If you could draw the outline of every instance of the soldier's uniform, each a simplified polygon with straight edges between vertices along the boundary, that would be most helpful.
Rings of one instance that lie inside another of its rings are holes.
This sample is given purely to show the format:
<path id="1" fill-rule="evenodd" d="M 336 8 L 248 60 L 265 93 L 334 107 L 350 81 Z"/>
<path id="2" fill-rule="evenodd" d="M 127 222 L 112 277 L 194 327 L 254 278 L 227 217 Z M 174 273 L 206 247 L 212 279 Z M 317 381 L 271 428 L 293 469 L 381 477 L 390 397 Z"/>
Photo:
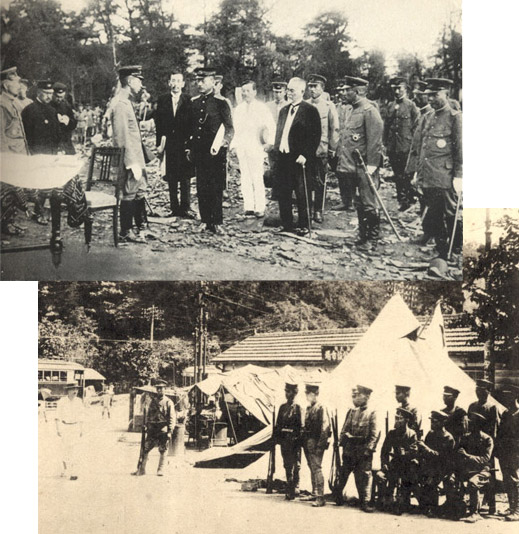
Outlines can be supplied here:
<path id="1" fill-rule="evenodd" d="M 406 419 L 406 425 L 402 428 L 395 428 L 389 431 L 384 440 L 381 451 L 381 470 L 388 482 L 385 495 L 386 499 L 392 501 L 394 489 L 400 484 L 399 501 L 398 505 L 409 506 L 411 493 L 417 481 L 417 443 L 418 439 L 415 431 L 409 428 L 408 424 L 414 417 L 413 413 L 403 408 L 397 408 L 397 414 Z"/>
<path id="2" fill-rule="evenodd" d="M 114 145 L 125 149 L 124 158 L 125 173 L 120 188 L 121 201 L 120 206 L 120 239 L 125 240 L 132 240 L 130 233 L 134 221 L 138 231 L 144 227 L 147 220 L 146 215 L 145 196 L 147 188 L 146 164 L 143 149 L 142 139 L 138 120 L 136 116 L 130 94 L 122 92 L 116 97 L 116 101 L 111 110 L 111 116 L 112 132 Z M 131 76 L 142 80 L 141 66 L 126 66 L 119 69 L 120 78 Z M 141 242 L 146 240 L 140 235 L 136 240 Z"/>
<path id="3" fill-rule="evenodd" d="M 425 204 L 428 208 L 428 216 L 424 221 L 424 233 L 435 238 L 437 250 L 443 259 L 447 259 L 450 237 L 455 219 L 456 208 L 458 196 L 453 187 L 453 178 L 462 178 L 462 119 L 461 112 L 454 110 L 447 104 L 440 109 L 431 111 L 424 116 L 417 128 L 417 134 L 414 138 L 411 158 L 416 161 L 415 166 L 423 192 Z M 455 250 L 461 246 L 462 232 L 458 231 L 454 246 Z M 433 81 L 431 85 L 431 91 L 439 90 Z"/>
<path id="4" fill-rule="evenodd" d="M 473 427 L 469 433 L 461 437 L 454 459 L 454 466 L 455 476 L 462 483 L 468 484 L 466 490 L 470 497 L 469 510 L 469 520 L 476 520 L 479 507 L 479 491 L 488 484 L 490 477 L 490 460 L 492 455 L 494 444 L 492 438 L 479 429 L 486 423 L 484 416 L 472 411 L 470 415 L 471 425 L 477 424 L 477 428 Z M 452 501 L 451 492 L 455 491 L 453 484 L 448 484 L 446 487 L 447 498 Z"/>
<path id="5" fill-rule="evenodd" d="M 468 410 L 468 414 L 475 412 L 480 414 L 485 417 L 485 422 L 482 428 L 482 431 L 487 434 L 495 440 L 497 436 L 497 431 L 499 424 L 499 412 L 496 404 L 488 400 L 482 401 L 478 399 L 478 400 L 470 404 Z M 492 386 L 491 382 L 479 378 L 476 382 L 477 388 L 482 388 L 489 392 Z"/>
<path id="6" fill-rule="evenodd" d="M 512 407 L 507 409 L 502 415 L 496 441 L 496 457 L 498 457 L 503 477 L 503 482 L 508 498 L 510 513 L 507 517 L 507 520 L 514 521 L 519 521 L 519 410 L 517 406 L 517 401 L 519 398 L 519 387 L 510 385 L 509 384 L 508 389 L 513 396 L 513 402 Z"/>
<path id="7" fill-rule="evenodd" d="M 55 99 L 51 102 L 51 106 L 56 110 L 57 114 L 63 115 L 68 117 L 69 121 L 67 125 L 60 122 L 60 134 L 59 149 L 64 151 L 65 154 L 72 155 L 76 153 L 71 139 L 73 130 L 77 127 L 77 122 L 71 104 L 65 99 L 59 101 Z M 54 89 L 55 93 L 65 93 L 66 89 L 65 85 L 58 82 L 54 84 Z"/>
<path id="8" fill-rule="evenodd" d="M 321 403 L 316 402 L 307 406 L 305 415 L 303 437 L 303 448 L 308 465 L 311 473 L 312 489 L 312 499 L 315 499 L 319 505 L 324 504 L 324 479 L 322 471 L 322 463 L 324 452 L 327 449 L 330 436 L 330 425 L 327 411 Z M 306 391 L 316 393 L 320 390 L 318 386 L 312 384 L 306 386 Z"/>
<path id="9" fill-rule="evenodd" d="M 339 120 L 337 111 L 334 103 L 327 99 L 324 92 L 318 98 L 307 100 L 318 109 L 321 122 L 321 140 L 316 152 L 315 166 L 313 167 L 312 188 L 314 192 L 313 207 L 314 220 L 317 222 L 322 222 L 322 213 L 324 205 L 324 200 L 326 177 L 329 154 L 334 158 L 339 138 Z M 313 84 L 322 83 L 323 87 L 327 79 L 319 75 L 311 75 L 308 84 L 309 88 Z"/>
<path id="10" fill-rule="evenodd" d="M 146 429 L 146 438 L 144 448 L 144 456 L 138 474 L 144 475 L 149 452 L 155 447 L 159 448 L 160 456 L 157 474 L 162 475 L 169 442 L 176 423 L 176 416 L 174 404 L 169 398 L 164 395 L 154 395 L 151 400 L 147 410 L 145 423 Z M 154 383 L 156 387 L 164 387 L 167 383 L 162 380 L 158 380 Z"/>
<path id="11" fill-rule="evenodd" d="M 287 402 L 281 405 L 278 413 L 274 430 L 274 438 L 276 443 L 280 445 L 281 452 L 286 475 L 287 486 L 286 491 L 286 498 L 290 500 L 294 499 L 296 489 L 299 484 L 299 479 L 303 422 L 303 411 L 301 406 L 294 402 Z M 297 385 L 287 383 L 285 388 L 297 392 Z"/>
<path id="12" fill-rule="evenodd" d="M 353 210 L 353 201 L 355 193 L 355 186 L 354 182 L 351 178 L 351 174 L 339 170 L 338 165 L 338 155 L 336 155 L 332 168 L 335 172 L 338 182 L 342 202 L 342 206 L 337 209 Z M 351 105 L 345 102 L 340 102 L 337 107 L 339 123 L 339 139 L 340 141 L 341 132 L 345 129 L 353 109 Z M 338 90 L 342 90 L 347 87 L 344 81 L 341 81 Z"/>
<path id="13" fill-rule="evenodd" d="M 353 472 L 361 505 L 365 510 L 371 495 L 372 473 L 372 465 L 373 455 L 376 449 L 380 435 L 376 411 L 366 406 L 348 409 L 339 439 L 343 448 L 341 477 L 338 484 L 337 493 L 337 504 L 342 504 L 342 492 L 351 473 Z M 357 386 L 356 391 L 370 395 L 372 389 L 362 386 Z"/>
<path id="14" fill-rule="evenodd" d="M 22 116 L 25 133 L 29 149 L 31 154 L 49 154 L 53 155 L 58 153 L 60 137 L 60 124 L 58 120 L 56 110 L 49 104 L 45 104 L 37 99 L 22 111 Z M 39 89 L 52 90 L 52 81 L 41 81 L 37 83 Z"/>
<path id="15" fill-rule="evenodd" d="M 419 115 L 418 107 L 408 98 L 404 96 L 403 98 L 391 102 L 388 107 L 384 128 L 384 137 L 383 141 L 386 148 L 388 157 L 393 171 L 397 194 L 397 199 L 401 206 L 401 209 L 407 209 L 413 199 L 409 176 L 405 170 L 408 157 L 412 144 L 413 134 Z M 402 78 L 394 78 L 391 82 L 392 87 L 399 86 L 406 81 Z"/>
<path id="16" fill-rule="evenodd" d="M 192 114 L 191 135 L 186 147 L 191 151 L 191 159 L 195 166 L 197 182 L 197 193 L 201 220 L 211 230 L 223 223 L 223 213 L 222 209 L 223 193 L 226 186 L 226 175 L 225 170 L 226 148 L 232 139 L 234 133 L 230 107 L 224 98 L 215 96 L 214 92 L 207 94 L 200 94 L 192 99 Z M 214 156 L 210 154 L 211 147 L 222 124 L 225 130 L 219 152 Z M 197 69 L 196 72 L 199 77 L 209 76 L 215 72 L 207 69 Z"/>
<path id="17" fill-rule="evenodd" d="M 444 407 L 440 410 L 448 416 L 445 422 L 445 430 L 450 433 L 458 444 L 462 436 L 467 433 L 467 412 L 462 408 L 456 405 L 451 408 Z M 456 389 L 449 386 L 444 386 L 444 395 L 451 395 L 457 397 L 460 392 Z"/>
<path id="18" fill-rule="evenodd" d="M 420 494 L 419 499 L 420 505 L 427 513 L 432 513 L 438 508 L 439 486 L 450 474 L 451 470 L 452 456 L 455 446 L 455 441 L 451 434 L 446 431 L 443 425 L 448 416 L 442 412 L 433 411 L 431 414 L 431 420 L 435 420 L 442 423 L 441 429 L 436 430 L 432 430 L 427 433 L 425 440 L 418 442 L 418 455 L 420 470 Z"/>
<path id="19" fill-rule="evenodd" d="M 422 438 L 422 418 L 419 412 L 417 407 L 410 404 L 407 398 L 402 402 L 400 402 L 400 407 L 410 412 L 412 416 L 408 421 L 408 427 L 416 432 L 418 440 Z M 411 389 L 409 386 L 400 385 L 396 385 L 395 389 L 397 392 L 401 390 L 409 394 Z"/>
<path id="20" fill-rule="evenodd" d="M 338 160 L 337 171 L 344 173 L 347 181 L 357 188 L 356 205 L 359 222 L 359 233 L 361 242 L 378 239 L 380 220 L 376 196 L 362 170 L 355 161 L 353 155 L 354 150 L 358 149 L 366 164 L 377 168 L 372 175 L 375 186 L 379 186 L 378 168 L 382 160 L 382 145 L 383 123 L 378 109 L 364 97 L 359 96 L 356 102 L 352 104 L 351 114 L 345 126 L 341 131 L 337 152 Z M 348 77 L 346 81 L 351 87 L 368 83 L 364 80 Z"/>

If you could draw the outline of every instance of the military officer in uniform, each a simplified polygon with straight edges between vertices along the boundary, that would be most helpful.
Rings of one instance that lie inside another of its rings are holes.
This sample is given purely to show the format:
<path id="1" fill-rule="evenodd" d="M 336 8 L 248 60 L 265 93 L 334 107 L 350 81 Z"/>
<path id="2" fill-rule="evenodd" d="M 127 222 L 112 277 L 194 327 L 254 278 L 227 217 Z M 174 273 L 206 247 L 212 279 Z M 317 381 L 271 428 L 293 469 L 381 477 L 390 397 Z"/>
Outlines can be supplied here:
<path id="1" fill-rule="evenodd" d="M 484 379 L 478 379 L 476 382 L 476 392 L 477 400 L 469 405 L 468 414 L 475 412 L 479 413 L 485 417 L 486 423 L 482 430 L 495 440 L 497 436 L 497 431 L 499 424 L 499 414 L 497 406 L 495 403 L 489 400 L 490 394 L 492 387 L 492 382 Z"/>
<path id="2" fill-rule="evenodd" d="M 347 76 L 346 101 L 353 106 L 351 114 L 347 123 L 340 133 L 340 138 L 337 152 L 338 158 L 337 170 L 345 174 L 346 179 L 354 185 L 358 190 L 356 202 L 359 224 L 359 238 L 356 245 L 368 249 L 368 244 L 375 245 L 379 237 L 380 218 L 376 196 L 363 172 L 358 166 L 353 156 L 354 150 L 358 149 L 363 158 L 377 188 L 379 184 L 378 170 L 382 162 L 382 144 L 383 122 L 378 109 L 363 96 L 359 94 L 358 88 L 366 86 L 368 82 L 362 79 Z"/>
<path id="3" fill-rule="evenodd" d="M 138 98 L 142 89 L 142 66 L 123 66 L 118 70 L 121 88 L 116 97 L 116 101 L 111 110 L 111 120 L 114 145 L 125 149 L 124 159 L 125 173 L 121 194 L 120 213 L 120 241 L 146 243 L 145 237 L 140 233 L 146 224 L 146 214 L 145 197 L 147 186 L 147 180 L 143 147 L 139 124 L 134 108 L 134 103 Z M 136 229 L 133 231 L 134 220 Z"/>
<path id="4" fill-rule="evenodd" d="M 37 83 L 37 97 L 35 101 L 23 109 L 22 114 L 22 118 L 28 146 L 31 155 L 40 154 L 54 155 L 58 153 L 60 137 L 60 125 L 56 111 L 50 104 L 54 93 L 53 88 L 53 83 L 49 80 L 42 80 Z M 35 216 L 38 223 L 43 225 L 47 225 L 48 221 L 44 213 L 43 207 L 46 199 L 46 195 L 38 192 L 35 196 Z"/>
<path id="5" fill-rule="evenodd" d="M 167 450 L 176 422 L 176 416 L 174 404 L 165 394 L 165 386 L 168 384 L 163 380 L 159 379 L 154 382 L 156 390 L 156 394 L 152 396 L 146 415 L 146 419 L 143 423 L 146 430 L 146 437 L 144 449 L 144 454 L 139 470 L 132 474 L 141 476 L 146 474 L 146 465 L 149 453 L 154 447 L 158 447 L 160 456 L 157 473 L 158 476 L 163 476 Z"/>
<path id="6" fill-rule="evenodd" d="M 303 424 L 303 411 L 301 406 L 294 401 L 298 391 L 298 386 L 296 383 L 286 382 L 285 387 L 285 394 L 287 402 L 281 405 L 278 413 L 274 430 L 274 439 L 276 443 L 280 445 L 287 482 L 285 500 L 294 500 L 299 483 L 299 476 L 301 457 L 301 444 Z"/>
<path id="7" fill-rule="evenodd" d="M 234 134 L 231 112 L 229 105 L 222 97 L 217 97 L 214 92 L 216 73 L 214 69 L 206 68 L 197 68 L 196 73 L 198 86 L 200 94 L 192 99 L 192 113 L 191 134 L 186 146 L 186 154 L 189 160 L 194 163 L 197 180 L 197 191 L 201 221 L 206 225 L 206 230 L 213 233 L 222 233 L 221 226 L 223 219 L 223 192 L 226 186 L 226 175 L 225 170 L 226 150 Z"/>
<path id="8" fill-rule="evenodd" d="M 414 82 L 413 95 L 413 101 L 420 112 L 420 116 L 424 115 L 433 109 L 429 103 L 428 95 L 426 92 L 427 86 L 427 82 L 419 80 Z"/>
<path id="9" fill-rule="evenodd" d="M 337 111 L 334 103 L 325 98 L 324 90 L 327 79 L 319 74 L 311 74 L 308 81 L 308 86 L 311 98 L 308 101 L 318 109 L 321 121 L 321 138 L 319 146 L 317 149 L 312 183 L 314 192 L 313 207 L 313 220 L 318 223 L 322 223 L 322 218 L 325 200 L 326 184 L 326 177 L 329 158 L 335 158 L 339 135 L 339 121 Z"/>
<path id="10" fill-rule="evenodd" d="M 351 178 L 351 174 L 338 170 L 338 157 L 336 152 L 335 158 L 331 159 L 331 166 L 337 178 L 342 203 L 332 209 L 338 211 L 355 211 L 353 204 L 353 200 L 355 195 L 355 184 Z M 352 112 L 352 105 L 348 103 L 346 95 L 348 87 L 344 79 L 338 81 L 337 91 L 339 99 L 337 107 L 339 122 L 339 139 L 341 135 L 341 132 L 345 129 Z"/>
<path id="11" fill-rule="evenodd" d="M 0 97 L 0 151 L 18 154 L 29 154 L 20 110 L 17 104 L 17 98 L 20 82 L 16 66 L 0 72 L 2 91 Z M 24 211 L 28 216 L 30 215 L 23 190 L 8 184 L 3 184 L 0 192 L 1 206 L 0 212 L 2 233 L 9 235 L 20 235 L 24 234 L 24 229 L 15 224 L 15 217 L 17 209 Z"/>
<path id="12" fill-rule="evenodd" d="M 328 448 L 330 435 L 330 424 L 328 414 L 326 408 L 318 401 L 319 387 L 317 384 L 306 384 L 305 390 L 308 403 L 305 414 L 303 440 L 303 448 L 308 465 L 311 473 L 312 489 L 312 496 L 300 498 L 303 501 L 313 501 L 312 506 L 317 507 L 325 506 L 324 493 L 324 479 L 322 471 L 322 463 L 324 452 Z"/>
<path id="13" fill-rule="evenodd" d="M 383 141 L 394 174 L 397 196 L 401 211 L 408 210 L 414 199 L 411 187 L 411 179 L 405 169 L 412 142 L 414 129 L 419 115 L 418 107 L 407 97 L 407 84 L 405 78 L 397 77 L 390 81 L 394 96 L 394 100 L 389 104 L 385 120 Z"/>
<path id="14" fill-rule="evenodd" d="M 17 100 L 16 102 L 19 108 L 20 112 L 26 107 L 34 101 L 27 97 L 27 93 L 29 85 L 29 80 L 24 78 L 20 79 L 20 87 Z"/>
<path id="15" fill-rule="evenodd" d="M 340 444 L 343 448 L 341 477 L 339 481 L 336 504 L 340 506 L 343 502 L 343 491 L 350 475 L 353 472 L 362 510 L 369 513 L 373 512 L 373 508 L 368 504 L 371 497 L 373 455 L 376 449 L 380 436 L 380 432 L 378 424 L 376 411 L 369 408 L 368 404 L 372 389 L 362 385 L 358 385 L 352 391 L 352 400 L 355 407 L 348 410 L 339 438 Z"/>
<path id="16" fill-rule="evenodd" d="M 448 416 L 444 424 L 446 431 L 452 435 L 457 446 L 462 436 L 467 432 L 467 412 L 462 408 L 456 404 L 456 400 L 460 392 L 459 390 L 450 386 L 444 386 L 443 400 L 445 405 L 446 406 L 440 410 Z"/>
<path id="17" fill-rule="evenodd" d="M 70 476 L 70 480 L 78 480 L 77 451 L 77 447 L 83 434 L 84 408 L 83 401 L 78 396 L 79 387 L 76 383 L 65 386 L 67 395 L 61 398 L 58 402 L 55 416 L 57 435 L 61 438 L 63 447 L 63 467 L 62 476 Z"/>
<path id="18" fill-rule="evenodd" d="M 481 430 L 487 423 L 486 418 L 478 412 L 470 412 L 469 417 L 468 434 L 463 435 L 460 440 L 458 448 L 455 453 L 454 460 L 454 468 L 455 474 L 459 479 L 462 484 L 466 483 L 466 490 L 470 499 L 468 512 L 468 516 L 463 519 L 467 522 L 473 523 L 480 519 L 479 510 L 479 492 L 489 483 L 490 477 L 490 460 L 492 455 L 494 444 L 493 439 Z M 446 492 L 449 499 L 449 494 L 455 490 L 452 484 L 446 485 Z"/>
<path id="19" fill-rule="evenodd" d="M 431 424 L 431 429 L 427 434 L 424 441 L 420 440 L 417 444 L 420 470 L 420 483 L 419 500 L 420 506 L 424 513 L 429 516 L 437 515 L 438 509 L 439 486 L 451 472 L 452 455 L 455 448 L 455 441 L 451 434 L 445 430 L 445 423 L 448 417 L 444 412 L 432 411 L 430 416 Z"/>
<path id="20" fill-rule="evenodd" d="M 66 98 L 66 94 L 67 88 L 65 84 L 57 82 L 53 85 L 54 95 L 51 105 L 55 108 L 60 126 L 60 136 L 59 149 L 63 151 L 65 154 L 74 155 L 75 151 L 71 138 L 73 130 L 77 127 L 77 122 L 72 107 Z"/>
<path id="21" fill-rule="evenodd" d="M 410 157 L 416 167 L 418 181 L 422 187 L 424 204 L 428 209 L 428 216 L 424 219 L 423 228 L 425 235 L 434 237 L 439 256 L 446 260 L 448 255 L 449 243 L 454 223 L 457 203 L 462 190 L 462 112 L 451 109 L 448 98 L 448 91 L 453 82 L 449 80 L 436 78 L 427 80 L 428 86 L 427 92 L 433 111 L 425 114 L 417 129 L 417 134 L 414 138 Z M 454 243 L 454 251 L 459 250 L 462 238 L 461 224 L 458 220 L 457 239 Z"/>
<path id="22" fill-rule="evenodd" d="M 502 415 L 501 422 L 498 430 L 496 442 L 496 457 L 498 457 L 503 477 L 503 483 L 508 496 L 509 510 L 506 516 L 506 520 L 511 521 L 519 521 L 519 387 L 508 383 L 503 392 L 507 397 L 507 408 Z"/>
<path id="23" fill-rule="evenodd" d="M 384 440 L 381 451 L 381 470 L 377 473 L 378 477 L 388 481 L 384 491 L 383 504 L 391 508 L 394 503 L 394 491 L 400 483 L 397 506 L 394 510 L 399 514 L 410 509 L 410 501 L 411 493 L 416 485 L 418 476 L 417 445 L 418 438 L 416 432 L 410 428 L 410 424 L 415 420 L 415 413 L 403 408 L 397 408 L 394 429 L 390 430 Z"/>
<path id="24" fill-rule="evenodd" d="M 422 419 L 416 407 L 410 405 L 409 400 L 411 391 L 411 387 L 406 385 L 395 385 L 395 397 L 397 401 L 400 405 L 400 407 L 412 413 L 412 418 L 408 422 L 409 428 L 415 431 L 419 440 L 422 436 L 422 428 L 421 430 Z"/>

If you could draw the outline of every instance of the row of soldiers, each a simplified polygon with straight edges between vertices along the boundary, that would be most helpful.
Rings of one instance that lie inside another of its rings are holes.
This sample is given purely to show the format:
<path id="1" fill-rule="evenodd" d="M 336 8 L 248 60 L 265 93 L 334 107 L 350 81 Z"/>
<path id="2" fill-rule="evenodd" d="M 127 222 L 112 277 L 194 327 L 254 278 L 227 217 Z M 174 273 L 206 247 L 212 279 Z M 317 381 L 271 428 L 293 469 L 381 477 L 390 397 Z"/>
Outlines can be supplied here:
<path id="1" fill-rule="evenodd" d="M 352 391 L 352 407 L 348 409 L 342 429 L 339 434 L 336 417 L 330 419 L 327 410 L 319 400 L 319 385 L 307 383 L 305 391 L 308 403 L 306 410 L 294 400 L 299 392 L 297 384 L 285 383 L 286 402 L 280 406 L 273 433 L 274 443 L 280 445 L 286 476 L 286 500 L 293 500 L 298 495 L 301 448 L 304 452 L 311 474 L 312 494 L 299 500 L 313 502 L 312 506 L 321 507 L 325 505 L 322 465 L 324 452 L 329 446 L 332 426 L 334 450 L 330 487 L 336 506 L 344 505 L 344 491 L 349 477 L 353 472 L 362 511 L 374 512 L 374 505 L 400 514 L 411 509 L 412 494 L 419 502 L 419 511 L 429 516 L 447 517 L 472 523 L 478 520 L 484 493 L 489 504 L 489 513 L 495 513 L 495 458 L 499 459 L 505 491 L 508 497 L 509 510 L 503 513 L 508 521 L 519 521 L 519 387 L 511 385 L 503 392 L 508 398 L 508 408 L 500 416 L 496 403 L 490 398 L 491 382 L 479 379 L 476 384 L 476 400 L 465 410 L 456 403 L 460 390 L 445 385 L 443 397 L 444 407 L 430 413 L 431 428 L 424 438 L 421 417 L 416 407 L 410 404 L 411 387 L 404 385 L 396 385 L 395 396 L 399 406 L 396 411 L 394 428 L 387 432 L 381 448 L 380 469 L 373 473 L 373 459 L 381 435 L 380 416 L 369 404 L 372 388 L 358 384 Z M 445 495 L 445 502 L 439 506 L 441 492 Z M 467 494 L 469 499 L 468 510 L 463 499 Z"/>

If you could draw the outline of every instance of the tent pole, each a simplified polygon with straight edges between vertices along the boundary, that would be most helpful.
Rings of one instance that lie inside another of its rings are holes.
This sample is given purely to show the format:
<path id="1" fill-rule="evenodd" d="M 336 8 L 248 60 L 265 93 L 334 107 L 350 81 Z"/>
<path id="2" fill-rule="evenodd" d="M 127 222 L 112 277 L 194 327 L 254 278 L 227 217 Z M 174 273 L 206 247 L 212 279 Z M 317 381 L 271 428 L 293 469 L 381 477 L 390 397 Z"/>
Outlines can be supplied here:
<path id="1" fill-rule="evenodd" d="M 236 445 L 238 443 L 234 427 L 231 416 L 229 408 L 226 400 L 224 394 L 223 396 L 224 402 L 227 410 L 228 416 L 230 422 L 234 440 Z"/>

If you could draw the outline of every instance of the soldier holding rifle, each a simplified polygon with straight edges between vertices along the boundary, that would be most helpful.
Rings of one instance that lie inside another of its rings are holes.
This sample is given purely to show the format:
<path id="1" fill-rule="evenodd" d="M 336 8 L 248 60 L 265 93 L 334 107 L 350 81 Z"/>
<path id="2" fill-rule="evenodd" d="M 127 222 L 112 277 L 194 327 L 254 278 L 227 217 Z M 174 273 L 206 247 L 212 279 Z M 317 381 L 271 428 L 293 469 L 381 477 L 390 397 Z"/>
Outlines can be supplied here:
<path id="1" fill-rule="evenodd" d="M 296 383 L 286 382 L 285 387 L 285 394 L 287 402 L 281 405 L 279 411 L 274 430 L 274 437 L 275 443 L 280 445 L 287 481 L 285 499 L 290 500 L 294 500 L 299 481 L 299 476 L 301 457 L 301 444 L 303 421 L 303 416 L 302 407 L 293 401 L 298 394 L 298 387 Z"/>

